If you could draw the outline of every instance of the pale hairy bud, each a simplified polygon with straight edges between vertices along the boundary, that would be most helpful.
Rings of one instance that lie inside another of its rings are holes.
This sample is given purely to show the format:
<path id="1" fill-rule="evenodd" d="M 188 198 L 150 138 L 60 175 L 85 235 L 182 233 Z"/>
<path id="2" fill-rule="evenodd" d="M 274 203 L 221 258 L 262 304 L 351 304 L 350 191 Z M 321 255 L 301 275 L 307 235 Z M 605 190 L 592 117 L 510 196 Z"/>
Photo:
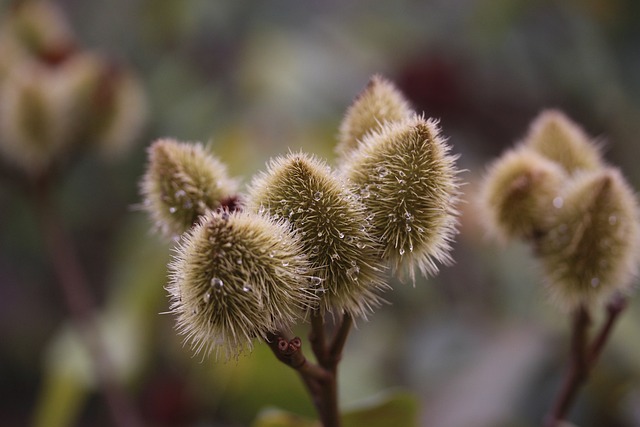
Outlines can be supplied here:
<path id="1" fill-rule="evenodd" d="M 389 262 L 394 270 L 405 269 L 414 280 L 414 265 L 425 275 L 437 273 L 436 262 L 451 263 L 450 244 L 456 232 L 457 214 L 456 204 L 459 198 L 459 185 L 455 163 L 456 156 L 449 154 L 450 147 L 441 136 L 437 122 L 417 115 L 400 122 L 387 122 L 379 133 L 372 133 L 365 137 L 359 149 L 352 153 L 343 166 L 343 172 L 350 181 L 355 184 L 368 213 L 371 217 L 371 232 L 383 246 L 383 258 Z"/>
<path id="2" fill-rule="evenodd" d="M 549 291 L 554 301 L 561 307 L 572 309 L 580 305 L 589 305 L 600 302 L 616 292 L 626 292 L 630 290 L 631 280 L 637 272 L 640 238 L 638 206 L 635 195 L 617 169 L 607 168 L 601 170 L 580 173 L 566 185 L 561 196 L 554 200 L 554 209 L 550 211 L 555 225 L 540 241 L 537 248 L 547 277 Z"/>
<path id="3" fill-rule="evenodd" d="M 515 238 L 534 238 L 551 227 L 549 211 L 553 208 L 553 200 L 558 196 L 562 185 L 568 176 L 561 166 L 527 147 L 519 147 L 509 151 L 494 162 L 490 167 L 484 179 L 480 193 L 480 201 L 486 225 L 493 235 L 503 241 Z"/>
<path id="4" fill-rule="evenodd" d="M 167 288 L 171 296 L 171 312 L 177 315 L 177 328 L 198 352 L 204 350 L 207 354 L 214 349 L 217 355 L 221 350 L 228 357 L 237 355 L 245 349 L 251 349 L 253 339 L 264 339 L 267 333 L 289 327 L 316 297 L 306 284 L 309 265 L 299 239 L 289 229 L 289 225 L 255 213 L 238 211 L 231 213 L 221 211 L 207 213 L 181 240 L 169 266 L 170 281 Z"/>
<path id="5" fill-rule="evenodd" d="M 247 202 L 249 209 L 260 212 L 264 211 L 275 217 L 287 220 L 299 235 L 314 272 L 320 297 L 320 309 L 330 311 L 334 309 L 343 310 L 357 316 L 365 316 L 375 306 L 379 304 L 378 294 L 384 287 L 381 277 L 383 269 L 380 259 L 380 248 L 368 233 L 368 220 L 364 207 L 323 161 L 302 153 L 275 158 L 268 165 L 268 170 L 256 176 L 252 182 Z"/>
<path id="6" fill-rule="evenodd" d="M 50 167 L 69 146 L 69 122 L 73 112 L 68 83 L 63 74 L 49 68 L 31 62 L 27 62 L 16 66 L 0 85 L 0 150 L 6 158 L 20 168 L 32 174 L 40 173 Z"/>
<path id="7" fill-rule="evenodd" d="M 585 132 L 581 127 L 571 120 L 562 112 L 555 110 L 546 110 L 539 114 L 530 125 L 529 131 L 524 141 L 527 146 L 561 165 L 567 172 L 572 173 L 581 170 L 593 170 L 603 167 L 600 151 L 598 147 Z"/>
<path id="8" fill-rule="evenodd" d="M 55 64 L 63 60 L 75 47 L 75 38 L 66 18 L 54 1 L 40 0 L 20 1 L 6 14 L 0 38 L 11 38 L 13 43 L 19 46 L 31 55 L 35 56 L 48 63 Z"/>
<path id="9" fill-rule="evenodd" d="M 148 149 L 149 161 L 146 172 L 141 182 L 141 192 L 144 199 L 143 206 L 163 235 L 170 238 L 178 236 L 190 228 L 202 215 L 221 206 L 222 201 L 236 194 L 237 183 L 227 176 L 226 166 L 214 156 L 206 151 L 201 144 L 181 142 L 171 139 L 161 139 L 154 142 Z"/>
<path id="10" fill-rule="evenodd" d="M 392 82 L 379 75 L 373 75 L 365 88 L 354 100 L 348 109 L 340 126 L 339 136 L 336 151 L 343 161 L 352 151 L 356 149 L 364 137 L 369 133 L 379 131 L 386 122 L 400 121 L 409 118 L 414 113 L 409 103 Z"/>

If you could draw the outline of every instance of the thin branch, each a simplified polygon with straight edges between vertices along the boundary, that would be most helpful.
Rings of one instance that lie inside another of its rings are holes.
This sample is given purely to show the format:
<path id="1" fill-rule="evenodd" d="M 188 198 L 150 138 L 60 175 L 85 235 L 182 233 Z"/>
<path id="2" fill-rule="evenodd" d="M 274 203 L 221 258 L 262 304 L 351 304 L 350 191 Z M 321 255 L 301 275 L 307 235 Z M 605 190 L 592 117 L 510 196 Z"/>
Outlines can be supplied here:
<path id="1" fill-rule="evenodd" d="M 35 193 L 36 211 L 43 232 L 46 250 L 51 261 L 62 293 L 74 322 L 78 327 L 87 346 L 89 352 L 96 366 L 96 374 L 104 395 L 115 425 L 123 427 L 130 427 L 141 426 L 142 423 L 126 395 L 115 380 L 114 369 L 101 337 L 95 317 L 95 304 L 87 284 L 87 280 L 73 244 L 59 219 L 50 199 L 50 190 L 46 182 L 41 182 Z"/>
<path id="2" fill-rule="evenodd" d="M 571 348 L 571 358 L 570 367 L 564 380 L 561 390 L 556 399 L 552 409 L 546 417 L 545 427 L 558 427 L 560 421 L 563 420 L 567 412 L 573 403 L 578 391 L 587 378 L 590 366 L 587 351 L 587 332 L 590 322 L 590 317 L 588 311 L 584 306 L 579 306 L 573 314 Z"/>
<path id="3" fill-rule="evenodd" d="M 611 334 L 614 325 L 620 315 L 626 308 L 628 304 L 628 300 L 625 296 L 618 294 L 613 297 L 606 307 L 607 317 L 600 331 L 597 335 L 589 349 L 589 363 L 592 367 L 596 362 Z"/>
<path id="4" fill-rule="evenodd" d="M 316 359 L 321 366 L 326 367 L 327 350 L 326 343 L 326 335 L 324 327 L 324 317 L 320 314 L 319 310 L 313 310 L 311 313 L 311 330 L 309 334 L 309 340 Z"/>
<path id="5" fill-rule="evenodd" d="M 350 331 L 353 324 L 353 319 L 350 314 L 345 312 L 343 315 L 341 324 L 337 330 L 330 348 L 329 351 L 329 362 L 334 370 L 342 357 L 342 352 Z"/>

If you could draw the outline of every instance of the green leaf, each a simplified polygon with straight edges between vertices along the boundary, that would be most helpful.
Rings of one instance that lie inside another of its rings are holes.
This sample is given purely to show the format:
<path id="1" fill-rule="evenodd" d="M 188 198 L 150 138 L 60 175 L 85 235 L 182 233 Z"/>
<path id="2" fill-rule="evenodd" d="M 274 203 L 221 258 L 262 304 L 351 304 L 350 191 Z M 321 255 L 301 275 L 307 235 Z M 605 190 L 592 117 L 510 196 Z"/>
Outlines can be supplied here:
<path id="1" fill-rule="evenodd" d="M 286 411 L 274 408 L 269 408 L 260 412 L 251 427 L 321 427 L 317 421 L 308 419 Z"/>
<path id="2" fill-rule="evenodd" d="M 362 426 L 373 427 L 379 427 L 398 426 L 409 427 L 418 426 L 419 401 L 417 397 L 407 392 L 399 391 L 392 391 L 376 396 L 351 409 L 344 412 L 342 417 L 343 423 L 343 427 L 358 427 Z"/>

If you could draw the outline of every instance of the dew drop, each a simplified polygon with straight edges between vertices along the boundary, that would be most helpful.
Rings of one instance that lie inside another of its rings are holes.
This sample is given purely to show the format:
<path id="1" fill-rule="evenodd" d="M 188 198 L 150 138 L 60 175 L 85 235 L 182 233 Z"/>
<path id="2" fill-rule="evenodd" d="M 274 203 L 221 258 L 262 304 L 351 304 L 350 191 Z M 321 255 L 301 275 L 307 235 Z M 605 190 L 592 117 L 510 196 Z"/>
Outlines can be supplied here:
<path id="1" fill-rule="evenodd" d="M 320 230 L 317 234 L 318 237 L 322 237 L 323 236 L 323 232 L 321 231 Z"/>
<path id="2" fill-rule="evenodd" d="M 313 198 L 315 201 L 319 201 L 322 197 L 324 192 L 318 191 L 314 193 Z"/>
<path id="3" fill-rule="evenodd" d="M 252 291 L 252 289 L 250 285 L 246 284 L 245 284 L 242 289 L 243 292 L 247 293 Z"/>
<path id="4" fill-rule="evenodd" d="M 310 276 L 308 279 L 310 284 L 313 286 L 319 286 L 322 282 L 323 281 L 320 277 L 314 276 Z"/>
<path id="5" fill-rule="evenodd" d="M 413 252 L 414 248 L 413 244 L 411 242 L 409 245 L 409 251 L 412 252 Z"/>
<path id="6" fill-rule="evenodd" d="M 404 248 L 400 248 L 399 251 L 400 256 L 403 256 L 405 252 L 405 249 Z"/>
<path id="7" fill-rule="evenodd" d="M 413 221 L 414 217 L 413 216 L 410 212 L 406 211 L 404 216 L 406 221 L 409 222 Z"/>
<path id="8" fill-rule="evenodd" d="M 383 178 L 388 174 L 388 170 L 384 167 L 380 167 L 378 168 L 377 169 L 379 178 Z"/>
<path id="9" fill-rule="evenodd" d="M 336 253 L 334 253 L 330 255 L 331 260 L 335 261 L 340 259 L 340 255 Z"/>
<path id="10" fill-rule="evenodd" d="M 553 199 L 553 203 L 552 201 L 554 207 L 559 209 L 563 207 L 564 202 L 563 198 L 558 196 Z"/>
<path id="11" fill-rule="evenodd" d="M 269 257 L 272 258 L 275 256 L 275 252 L 274 251 L 270 251 L 269 253 Z"/>
<path id="12" fill-rule="evenodd" d="M 186 192 L 185 191 L 181 189 L 181 190 L 176 191 L 175 196 L 175 198 L 180 199 L 186 196 Z"/>
<path id="13" fill-rule="evenodd" d="M 208 304 L 211 298 L 211 294 L 210 292 L 206 292 L 203 296 L 203 302 L 206 304 Z"/>
<path id="14" fill-rule="evenodd" d="M 597 277 L 593 277 L 590 283 L 593 288 L 598 287 L 600 284 L 600 279 Z"/>
<path id="15" fill-rule="evenodd" d="M 242 265 L 243 264 L 243 260 L 240 256 L 239 258 L 237 258 L 236 262 L 238 265 Z"/>
<path id="16" fill-rule="evenodd" d="M 177 212 L 177 208 L 173 206 L 169 207 L 169 211 L 172 215 L 173 214 Z"/>
<path id="17" fill-rule="evenodd" d="M 352 280 L 355 281 L 359 280 L 358 279 L 358 274 L 360 270 L 358 266 L 354 266 L 350 268 L 346 271 L 347 276 Z"/>
<path id="18" fill-rule="evenodd" d="M 289 266 L 289 262 L 287 261 L 283 261 L 282 264 L 283 267 L 285 267 Z"/>
<path id="19" fill-rule="evenodd" d="M 412 231 L 412 227 L 408 224 L 407 223 L 405 227 L 406 231 L 406 232 L 410 232 Z"/>
<path id="20" fill-rule="evenodd" d="M 345 234 L 344 236 L 344 233 L 340 232 L 339 231 L 338 236 L 340 239 L 344 238 Z"/>
<path id="21" fill-rule="evenodd" d="M 361 191 L 361 197 L 367 199 L 365 198 L 369 198 L 371 194 L 369 188 L 369 186 L 365 186 Z"/>
<path id="22" fill-rule="evenodd" d="M 221 290 L 222 289 L 224 285 L 222 280 L 216 277 L 212 278 L 210 283 L 213 288 L 217 290 Z"/>

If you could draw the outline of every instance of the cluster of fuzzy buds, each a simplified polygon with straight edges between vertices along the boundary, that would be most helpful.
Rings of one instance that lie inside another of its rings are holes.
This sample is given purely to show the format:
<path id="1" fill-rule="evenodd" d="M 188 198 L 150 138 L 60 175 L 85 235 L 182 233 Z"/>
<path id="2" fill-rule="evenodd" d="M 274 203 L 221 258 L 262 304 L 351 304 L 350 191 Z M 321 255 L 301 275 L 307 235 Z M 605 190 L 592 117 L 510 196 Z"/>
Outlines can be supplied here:
<path id="1" fill-rule="evenodd" d="M 416 266 L 426 275 L 437 272 L 436 262 L 449 263 L 451 244 L 457 222 L 458 181 L 455 161 L 434 120 L 427 120 L 413 112 L 400 92 L 389 81 L 375 75 L 348 110 L 343 121 L 337 147 L 339 168 L 335 169 L 316 157 L 305 153 L 293 153 L 270 160 L 266 169 L 253 178 L 245 195 L 236 194 L 235 182 L 227 177 L 225 167 L 200 145 L 160 139 L 149 148 L 149 164 L 141 184 L 144 208 L 166 236 L 179 236 L 178 248 L 171 264 L 169 290 L 172 296 L 172 311 L 178 315 L 178 327 L 198 349 L 224 348 L 226 353 L 232 355 L 251 345 L 251 341 L 287 327 L 310 311 L 323 315 L 329 312 L 364 318 L 382 302 L 381 293 L 389 287 L 384 280 L 385 271 L 407 270 L 413 279 Z"/>
<path id="2" fill-rule="evenodd" d="M 7 14 L 0 30 L 0 151 L 10 163 L 32 175 L 42 174 L 70 153 L 91 146 L 108 155 L 125 151 L 140 132 L 146 116 L 146 101 L 137 79 L 129 69 L 96 54 L 80 50 L 65 19 L 53 3 L 41 0 L 20 2 Z"/>
<path id="3" fill-rule="evenodd" d="M 571 310 L 581 306 L 591 306 L 609 298 L 616 292 L 627 293 L 637 269 L 640 240 L 639 209 L 635 195 L 618 170 L 606 164 L 601 156 L 599 148 L 579 127 L 558 111 L 545 111 L 534 120 L 526 137 L 517 147 L 507 152 L 490 167 L 484 182 L 481 197 L 488 226 L 501 239 L 519 238 L 531 242 L 544 270 L 550 295 L 559 306 Z"/>

